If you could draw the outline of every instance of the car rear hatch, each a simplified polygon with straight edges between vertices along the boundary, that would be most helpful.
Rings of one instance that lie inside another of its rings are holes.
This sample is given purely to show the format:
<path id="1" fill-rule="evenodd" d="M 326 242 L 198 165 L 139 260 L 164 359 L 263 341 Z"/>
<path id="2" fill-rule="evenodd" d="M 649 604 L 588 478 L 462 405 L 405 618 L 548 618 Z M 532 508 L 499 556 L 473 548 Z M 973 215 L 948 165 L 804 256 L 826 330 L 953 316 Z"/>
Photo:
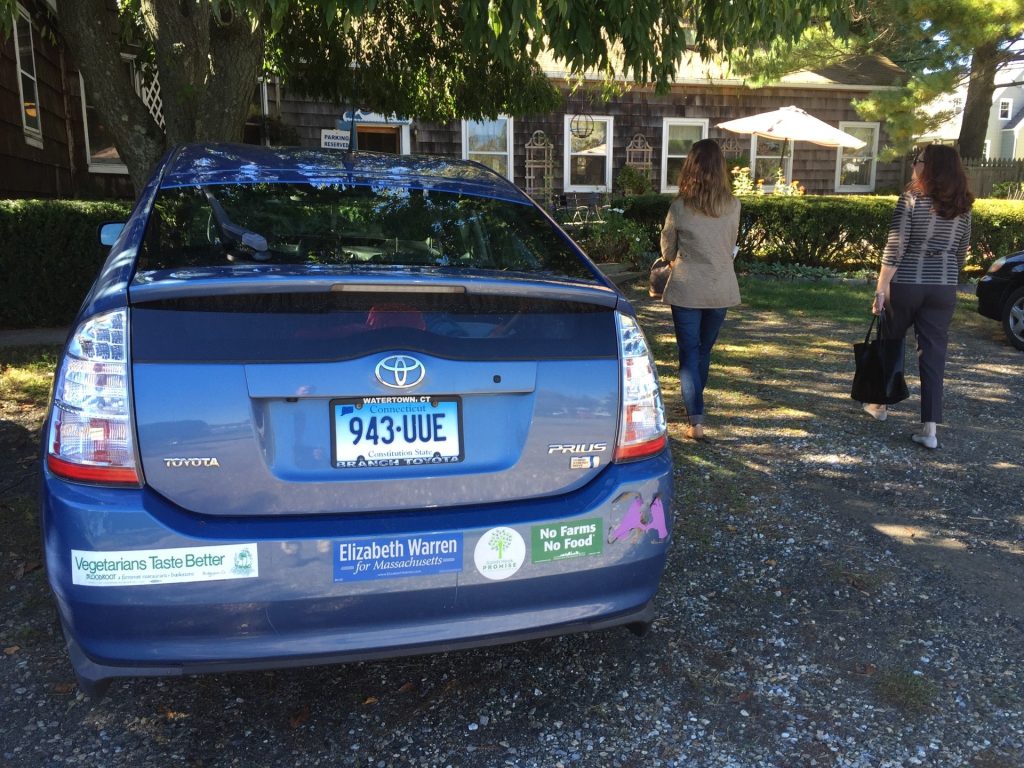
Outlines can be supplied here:
<path id="1" fill-rule="evenodd" d="M 262 267 L 237 267 L 137 280 L 131 289 L 130 331 L 134 412 L 142 474 L 148 487 L 195 514 L 240 516 L 366 513 L 457 506 L 567 494 L 589 482 L 612 460 L 619 423 L 620 377 L 614 291 L 595 283 L 520 276 L 426 273 L 416 269 L 367 271 L 341 278 Z"/>

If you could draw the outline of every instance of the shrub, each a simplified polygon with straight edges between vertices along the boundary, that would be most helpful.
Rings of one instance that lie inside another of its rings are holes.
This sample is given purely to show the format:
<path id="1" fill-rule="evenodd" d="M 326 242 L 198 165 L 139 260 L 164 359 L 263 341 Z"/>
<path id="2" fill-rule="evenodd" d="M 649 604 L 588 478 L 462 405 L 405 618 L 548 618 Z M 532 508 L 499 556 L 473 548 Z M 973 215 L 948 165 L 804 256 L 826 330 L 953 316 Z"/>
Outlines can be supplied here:
<path id="1" fill-rule="evenodd" d="M 660 233 L 670 205 L 675 195 L 656 193 L 650 193 L 645 195 L 619 199 L 612 202 L 616 207 L 623 210 L 623 216 L 637 224 L 641 228 L 645 242 L 645 249 L 651 251 L 660 251 Z"/>
<path id="2" fill-rule="evenodd" d="M 1007 181 L 993 184 L 989 197 L 1000 199 L 1012 199 L 1017 200 L 1024 199 L 1024 182 L 1016 181 Z"/>
<path id="3" fill-rule="evenodd" d="M 608 213 L 604 222 L 590 222 L 575 233 L 575 239 L 594 262 L 626 262 L 636 267 L 642 267 L 646 262 L 645 253 L 649 248 L 649 240 L 644 229 L 636 222 L 627 218 L 615 208 Z"/>
<path id="4" fill-rule="evenodd" d="M 749 168 L 750 164 L 750 160 L 748 154 L 741 154 L 730 158 L 726 158 L 728 168 L 731 173 L 734 169 L 741 168 Z"/>
<path id="5" fill-rule="evenodd" d="M 986 268 L 995 258 L 1024 249 L 1024 200 L 981 199 L 974 202 L 972 222 L 972 252 L 968 264 L 975 263 Z"/>
<path id="6" fill-rule="evenodd" d="M 648 173 L 640 169 L 633 166 L 625 165 L 619 172 L 616 183 L 616 191 L 626 195 L 641 195 L 649 193 L 653 190 L 652 182 Z"/>
<path id="7" fill-rule="evenodd" d="M 97 226 L 105 221 L 126 219 L 130 210 L 128 204 L 120 202 L 105 202 L 33 200 L 0 200 L 0 272 L 5 278 L 0 284 L 0 327 L 36 327 L 66 325 L 73 320 L 106 255 L 97 240 Z"/>
<path id="8" fill-rule="evenodd" d="M 842 279 L 859 278 L 873 282 L 878 269 L 855 272 L 842 272 L 829 267 L 816 267 L 790 263 L 767 263 L 759 261 L 737 258 L 736 267 L 737 273 L 755 277 L 764 277 L 785 280 L 814 281 L 836 281 Z"/>
<path id="9" fill-rule="evenodd" d="M 779 263 L 832 268 L 842 273 L 878 267 L 896 202 L 896 196 L 760 196 L 755 194 L 741 196 L 742 207 L 739 242 L 741 257 L 748 262 Z M 984 270 L 993 259 L 1024 248 L 1024 201 L 982 199 L 975 202 L 972 219 L 973 231 L 965 272 L 970 275 Z M 641 225 L 648 239 L 648 247 L 657 251 L 661 228 L 673 197 L 666 195 L 644 195 L 619 201 L 625 216 Z"/>
<path id="10" fill-rule="evenodd" d="M 95 239 L 100 222 L 126 219 L 130 210 L 127 202 L 0 200 L 0 275 L 0 327 L 36 327 L 70 324 L 106 255 Z M 845 273 L 878 267 L 896 197 L 870 196 L 750 196 L 741 197 L 740 264 L 785 264 L 827 268 Z M 610 212 L 606 224 L 592 223 L 575 233 L 578 241 L 595 261 L 625 261 L 644 269 L 650 253 L 659 251 L 660 232 L 673 196 L 652 193 L 618 199 L 616 204 L 624 213 Z M 974 205 L 972 244 L 965 271 L 969 276 L 983 272 L 994 258 L 1024 249 L 1024 200 L 980 199 Z"/>
<path id="11" fill-rule="evenodd" d="M 856 197 L 822 196 L 743 196 L 739 241 L 740 251 L 746 258 L 771 263 L 796 263 L 816 267 L 830 267 L 843 272 L 878 264 L 896 199 L 861 196 Z"/>

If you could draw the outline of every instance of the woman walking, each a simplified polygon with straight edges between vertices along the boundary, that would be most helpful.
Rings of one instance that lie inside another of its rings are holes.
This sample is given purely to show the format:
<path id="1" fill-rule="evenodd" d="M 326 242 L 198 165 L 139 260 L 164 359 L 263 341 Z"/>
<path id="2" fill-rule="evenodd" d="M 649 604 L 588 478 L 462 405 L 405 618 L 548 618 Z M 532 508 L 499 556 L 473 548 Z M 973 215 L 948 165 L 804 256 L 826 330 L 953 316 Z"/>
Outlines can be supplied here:
<path id="1" fill-rule="evenodd" d="M 688 419 L 685 436 L 695 440 L 704 440 L 704 390 L 708 380 L 711 352 L 725 318 L 727 308 L 740 303 L 739 289 L 733 266 L 733 261 L 739 226 L 740 203 L 733 195 L 724 157 L 716 142 L 705 139 L 693 144 L 681 169 L 678 195 L 672 202 L 661 233 L 661 255 L 674 264 L 663 294 L 663 301 L 671 306 L 679 357 L 679 371 L 682 396 Z"/>
<path id="2" fill-rule="evenodd" d="M 971 236 L 971 209 L 973 200 L 959 156 L 953 147 L 931 144 L 914 161 L 911 183 L 897 203 L 882 260 L 872 310 L 876 314 L 884 313 L 883 332 L 886 338 L 903 339 L 908 328 L 913 325 L 916 337 L 921 389 L 921 427 L 911 436 L 915 442 L 929 449 L 938 448 L 936 426 L 943 421 L 943 384 L 949 326 L 955 309 L 957 285 Z M 884 420 L 888 413 L 885 405 L 864 404 L 864 409 L 876 419 Z"/>

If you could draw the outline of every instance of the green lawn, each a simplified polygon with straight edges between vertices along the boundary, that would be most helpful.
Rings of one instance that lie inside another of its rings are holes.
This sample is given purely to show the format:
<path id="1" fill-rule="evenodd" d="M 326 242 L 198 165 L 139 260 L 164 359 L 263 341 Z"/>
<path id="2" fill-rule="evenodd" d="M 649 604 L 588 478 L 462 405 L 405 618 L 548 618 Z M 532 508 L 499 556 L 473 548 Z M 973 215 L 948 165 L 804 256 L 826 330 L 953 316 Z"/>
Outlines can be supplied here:
<path id="1" fill-rule="evenodd" d="M 38 434 L 45 415 L 53 373 L 60 350 L 57 346 L 0 347 L 0 488 L 5 489 L 0 496 L 0 548 L 16 561 L 25 562 L 38 560 L 39 532 L 34 494 L 36 483 L 34 466 L 38 451 Z M 0 588 L 5 585 L 10 573 L 0 573 Z"/>
<path id="2" fill-rule="evenodd" d="M 50 385 L 60 348 L 56 346 L 31 346 L 27 347 L 0 347 L 0 402 L 5 406 L 34 406 L 43 407 L 49 394 Z"/>
<path id="3" fill-rule="evenodd" d="M 840 375 L 851 365 L 851 344 L 866 332 L 871 316 L 870 310 L 874 284 L 789 282 L 750 278 L 739 281 L 743 304 L 730 310 L 715 350 L 710 388 L 714 389 L 719 405 L 749 405 L 767 379 L 787 385 L 787 391 L 800 391 L 802 381 Z M 669 394 L 678 390 L 676 345 L 668 307 L 640 298 L 638 304 L 642 322 L 661 372 L 663 389 Z M 995 323 L 977 314 L 974 294 L 960 293 L 953 325 L 962 330 L 979 329 L 991 334 Z"/>
<path id="4" fill-rule="evenodd" d="M 723 344 L 715 350 L 724 355 L 719 364 L 741 380 L 752 373 L 751 365 L 774 357 L 797 358 L 810 365 L 823 350 L 834 349 L 837 343 L 847 350 L 849 338 L 835 339 L 829 326 L 836 324 L 852 337 L 869 323 L 873 284 L 819 283 L 746 278 L 740 280 L 743 306 L 730 311 L 730 320 L 723 332 Z M 59 348 L 55 346 L 0 347 L 0 404 L 45 407 Z M 644 324 L 660 364 L 670 368 L 674 365 L 675 347 L 670 323 L 656 322 L 651 312 L 641 307 Z M 957 326 L 991 329 L 993 322 L 977 314 L 974 294 L 961 293 L 954 322 Z M 749 313 L 757 313 L 766 333 L 730 333 L 729 326 Z M 635 297 L 641 295 L 635 287 Z"/>
<path id="5" fill-rule="evenodd" d="M 729 445 L 760 446 L 780 440 L 802 441 L 819 432 L 826 422 L 837 432 L 843 430 L 851 412 L 857 410 L 848 395 L 853 371 L 852 344 L 864 337 L 869 321 L 874 283 L 820 283 L 743 278 L 740 282 L 743 305 L 730 309 L 713 354 L 711 372 L 705 395 L 710 444 L 700 448 L 682 437 L 684 417 L 679 390 L 677 352 L 669 307 L 646 298 L 646 288 L 635 284 L 629 290 L 657 362 L 669 420 L 669 429 L 675 461 L 688 481 L 676 487 L 681 508 L 691 510 L 686 524 L 695 527 L 688 534 L 702 540 L 701 525 L 711 525 L 698 501 L 713 496 L 735 511 L 742 511 L 751 495 L 770 494 L 775 481 L 770 463 L 756 458 L 756 451 L 729 449 Z M 965 337 L 996 337 L 997 324 L 977 314 L 974 294 L 960 294 L 953 327 Z M 914 365 L 912 337 L 908 343 L 908 366 Z"/>
<path id="6" fill-rule="evenodd" d="M 779 281 L 749 278 L 740 280 L 744 307 L 757 310 L 767 310 L 777 312 L 790 319 L 807 318 L 837 322 L 860 323 L 870 319 L 868 315 L 874 292 L 874 280 L 857 284 L 843 283 L 826 283 Z M 978 316 L 976 309 L 976 299 L 973 293 L 959 293 L 958 309 L 954 320 L 955 324 L 982 325 L 992 322 Z"/>

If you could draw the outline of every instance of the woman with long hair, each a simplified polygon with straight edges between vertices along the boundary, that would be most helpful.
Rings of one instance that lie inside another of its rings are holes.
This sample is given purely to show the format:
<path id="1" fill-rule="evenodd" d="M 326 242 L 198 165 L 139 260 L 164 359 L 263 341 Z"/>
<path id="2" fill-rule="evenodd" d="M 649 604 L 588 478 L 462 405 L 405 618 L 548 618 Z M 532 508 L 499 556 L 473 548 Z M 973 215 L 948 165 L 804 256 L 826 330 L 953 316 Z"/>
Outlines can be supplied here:
<path id="1" fill-rule="evenodd" d="M 921 389 L 921 427 L 911 436 L 915 442 L 929 449 L 938 448 L 937 425 L 943 421 L 943 384 L 949 327 L 955 309 L 957 286 L 971 236 L 971 208 L 974 201 L 958 153 L 952 147 L 933 144 L 925 147 L 914 161 L 911 182 L 897 203 L 882 259 L 872 310 L 875 314 L 884 314 L 883 332 L 886 338 L 903 339 L 909 327 L 913 326 L 916 338 Z M 884 420 L 888 412 L 885 405 L 864 404 L 864 410 L 877 419 Z"/>
<path id="2" fill-rule="evenodd" d="M 688 420 L 685 436 L 695 440 L 704 440 L 704 390 L 708 379 L 712 349 L 725 318 L 727 308 L 740 303 L 739 289 L 733 266 L 733 261 L 739 226 L 740 204 L 733 194 L 724 156 L 716 142 L 706 139 L 693 144 L 681 169 L 678 194 L 671 204 L 661 234 L 661 255 L 674 263 L 661 300 L 671 306 L 679 357 L 679 371 L 682 397 Z"/>

